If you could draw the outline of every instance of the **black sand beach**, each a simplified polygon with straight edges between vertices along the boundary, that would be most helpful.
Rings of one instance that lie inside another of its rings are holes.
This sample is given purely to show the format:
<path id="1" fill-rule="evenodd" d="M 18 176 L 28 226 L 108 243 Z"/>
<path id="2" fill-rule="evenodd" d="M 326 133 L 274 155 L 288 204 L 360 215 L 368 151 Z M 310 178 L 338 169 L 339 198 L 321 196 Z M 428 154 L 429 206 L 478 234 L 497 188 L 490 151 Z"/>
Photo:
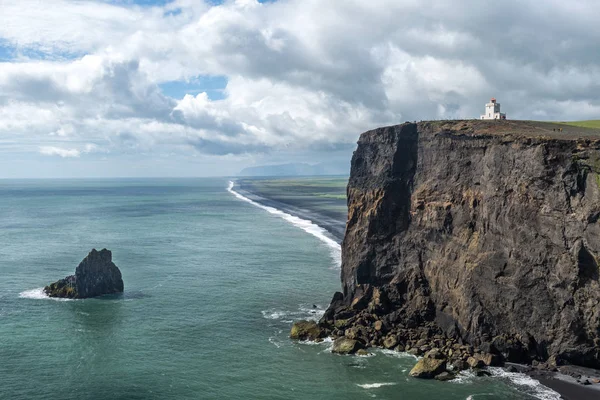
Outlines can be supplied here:
<path id="1" fill-rule="evenodd" d="M 572 366 L 562 366 L 558 368 L 559 372 L 540 371 L 534 370 L 527 374 L 544 385 L 560 393 L 561 397 L 566 400 L 596 400 L 600 399 L 600 371 L 587 368 Z M 581 383 L 586 381 L 586 384 Z"/>
<path id="2" fill-rule="evenodd" d="M 338 243 L 342 242 L 344 236 L 347 213 L 346 197 L 346 187 L 347 177 L 335 177 L 329 178 L 315 177 L 313 178 L 283 178 L 279 179 L 259 178 L 254 179 L 246 178 L 236 180 L 236 186 L 235 190 L 244 196 L 263 205 L 272 207 L 298 217 L 312 222 L 327 230 Z"/>

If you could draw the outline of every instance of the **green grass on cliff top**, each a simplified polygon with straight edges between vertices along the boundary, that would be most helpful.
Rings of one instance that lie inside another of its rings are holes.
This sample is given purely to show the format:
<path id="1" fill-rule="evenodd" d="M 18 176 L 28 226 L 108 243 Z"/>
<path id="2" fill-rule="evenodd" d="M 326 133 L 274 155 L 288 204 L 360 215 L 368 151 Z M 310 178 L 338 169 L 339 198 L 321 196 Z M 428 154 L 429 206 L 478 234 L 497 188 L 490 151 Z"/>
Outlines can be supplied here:
<path id="1" fill-rule="evenodd" d="M 600 120 L 587 120 L 583 121 L 579 121 L 563 122 L 559 122 L 560 124 L 574 126 L 579 127 L 596 129 L 600 129 Z"/>

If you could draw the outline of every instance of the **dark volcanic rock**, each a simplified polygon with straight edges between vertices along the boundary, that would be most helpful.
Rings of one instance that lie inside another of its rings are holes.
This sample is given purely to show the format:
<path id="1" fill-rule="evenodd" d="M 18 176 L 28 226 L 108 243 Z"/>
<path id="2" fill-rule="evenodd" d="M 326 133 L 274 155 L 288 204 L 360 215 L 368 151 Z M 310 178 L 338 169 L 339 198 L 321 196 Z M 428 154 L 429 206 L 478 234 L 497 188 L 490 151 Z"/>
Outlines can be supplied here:
<path id="1" fill-rule="evenodd" d="M 319 325 L 327 332 L 337 318 L 355 322 L 360 315 L 374 315 L 411 345 L 422 339 L 428 342 L 453 339 L 452 348 L 447 345 L 442 352 L 463 361 L 480 351 L 486 353 L 490 364 L 496 364 L 495 352 L 500 359 L 518 362 L 553 360 L 600 368 L 600 293 L 598 259 L 600 252 L 600 140 L 596 138 L 557 137 L 526 122 L 443 121 L 394 126 L 363 133 L 354 154 L 348 188 L 348 222 L 342 249 L 342 292 L 337 295 Z"/>
<path id="2" fill-rule="evenodd" d="M 106 249 L 99 251 L 93 249 L 77 268 L 75 274 L 64 279 L 60 280 L 45 287 L 44 291 L 51 297 L 78 298 L 86 298 L 99 296 L 107 294 L 118 293 L 123 292 L 124 286 L 120 270 L 112 261 L 112 253 Z"/>

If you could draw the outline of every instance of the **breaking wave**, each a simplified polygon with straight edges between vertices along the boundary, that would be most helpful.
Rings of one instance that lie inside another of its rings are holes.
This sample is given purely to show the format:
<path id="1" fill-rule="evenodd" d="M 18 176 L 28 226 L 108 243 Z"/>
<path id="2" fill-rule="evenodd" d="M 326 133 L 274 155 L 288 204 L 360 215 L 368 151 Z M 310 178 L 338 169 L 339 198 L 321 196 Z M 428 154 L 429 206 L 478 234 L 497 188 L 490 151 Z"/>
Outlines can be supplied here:
<path id="1" fill-rule="evenodd" d="M 19 295 L 20 298 L 32 299 L 43 300 L 68 301 L 72 301 L 74 299 L 60 298 L 52 298 L 47 295 L 44 291 L 44 288 L 35 288 L 37 289 L 32 289 L 21 292 Z"/>
<path id="2" fill-rule="evenodd" d="M 278 309 L 271 309 L 260 311 L 265 319 L 274 320 L 278 320 L 282 322 L 289 323 L 293 322 L 295 320 L 301 319 L 319 321 L 324 314 L 325 310 L 320 307 L 311 307 L 307 305 L 301 305 L 298 310 L 294 311 Z"/>
<path id="3" fill-rule="evenodd" d="M 383 382 L 385 383 L 381 383 L 361 384 L 357 384 L 357 386 L 358 386 L 365 389 L 379 388 L 385 386 L 389 386 L 396 385 L 396 383 L 388 382 Z"/>
<path id="4" fill-rule="evenodd" d="M 543 400 L 559 400 L 562 398 L 559 393 L 543 385 L 538 381 L 525 374 L 516 372 L 508 372 L 502 368 L 496 367 L 489 369 L 493 377 L 503 378 L 509 380 L 514 385 L 527 392 L 538 399 Z"/>

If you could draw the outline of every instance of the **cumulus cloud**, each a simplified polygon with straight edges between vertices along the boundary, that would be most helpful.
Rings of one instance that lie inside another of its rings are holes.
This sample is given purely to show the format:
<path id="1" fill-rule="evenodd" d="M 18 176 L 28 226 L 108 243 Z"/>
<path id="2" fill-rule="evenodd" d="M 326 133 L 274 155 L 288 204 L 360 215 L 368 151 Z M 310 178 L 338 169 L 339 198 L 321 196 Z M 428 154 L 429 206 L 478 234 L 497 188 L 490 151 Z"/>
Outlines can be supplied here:
<path id="1" fill-rule="evenodd" d="M 95 152 L 106 152 L 95 144 L 91 143 L 87 143 L 79 149 L 75 148 L 68 148 L 53 146 L 39 146 L 39 153 L 44 155 L 51 156 L 58 156 L 64 158 L 78 158 L 83 154 L 87 154 Z"/>
<path id="2" fill-rule="evenodd" d="M 53 156 L 59 156 L 63 158 L 71 158 L 80 156 L 80 151 L 76 149 L 72 149 L 56 147 L 52 146 L 42 146 L 39 148 L 39 152 L 44 155 Z"/>
<path id="3" fill-rule="evenodd" d="M 594 17 L 600 10 L 600 3 L 593 0 L 563 1 L 505 0 L 499 10 L 477 0 L 382 0 L 375 2 L 359 0 L 281 0 L 261 4 L 255 0 L 227 0 L 217 6 L 207 1 L 176 0 L 151 7 L 122 2 L 57 0 L 45 7 L 36 0 L 0 3 L 0 43 L 13 57 L 0 63 L 0 139 L 39 144 L 40 153 L 72 158 L 86 154 L 86 143 L 115 154 L 149 152 L 188 154 L 198 152 L 214 156 L 270 154 L 281 152 L 313 152 L 315 148 L 350 150 L 360 132 L 381 125 L 421 119 L 478 117 L 483 103 L 492 95 L 500 99 L 510 118 L 566 120 L 598 118 L 600 108 L 600 54 L 597 50 L 600 28 Z M 173 99 L 160 88 L 161 83 L 193 80 L 200 76 L 226 76 L 225 98 L 213 99 L 206 93 L 190 93 Z"/>

